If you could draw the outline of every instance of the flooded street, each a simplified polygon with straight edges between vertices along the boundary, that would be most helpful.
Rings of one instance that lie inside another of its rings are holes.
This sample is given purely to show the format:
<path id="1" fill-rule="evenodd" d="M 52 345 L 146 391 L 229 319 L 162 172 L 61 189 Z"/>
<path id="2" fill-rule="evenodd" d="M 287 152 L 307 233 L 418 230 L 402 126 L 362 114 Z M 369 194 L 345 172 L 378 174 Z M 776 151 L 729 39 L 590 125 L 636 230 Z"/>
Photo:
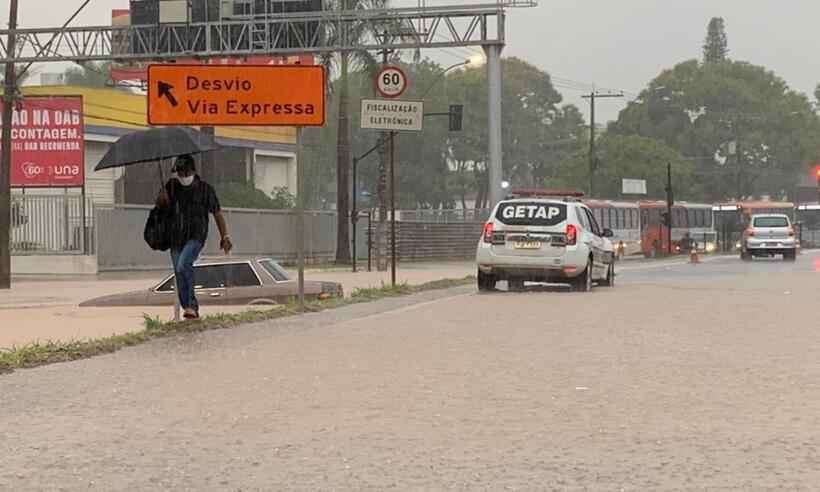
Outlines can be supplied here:
<path id="1" fill-rule="evenodd" d="M 235 329 L 166 339 L 94 359 L 21 371 L 0 378 L 2 455 L 0 490 L 222 490 L 546 489 L 631 490 L 670 489 L 808 489 L 820 481 L 816 465 L 820 440 L 820 347 L 817 343 L 815 255 L 806 254 L 794 264 L 721 258 L 698 265 L 680 264 L 625 271 L 615 289 L 596 288 L 591 294 L 540 292 L 477 294 L 473 286 L 388 300 Z"/>

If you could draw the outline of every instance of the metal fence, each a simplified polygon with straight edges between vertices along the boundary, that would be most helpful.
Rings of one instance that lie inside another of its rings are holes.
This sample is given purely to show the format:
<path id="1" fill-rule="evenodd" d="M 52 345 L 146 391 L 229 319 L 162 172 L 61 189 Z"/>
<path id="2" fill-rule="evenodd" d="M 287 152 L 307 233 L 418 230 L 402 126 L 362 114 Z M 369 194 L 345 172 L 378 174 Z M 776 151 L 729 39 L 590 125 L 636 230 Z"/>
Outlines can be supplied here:
<path id="1" fill-rule="evenodd" d="M 98 207 L 95 211 L 97 230 L 97 258 L 99 271 L 166 268 L 169 264 L 168 253 L 154 251 L 148 248 L 143 239 L 144 226 L 151 207 L 132 205 L 117 205 L 112 207 Z M 297 216 L 292 210 L 269 210 L 223 209 L 235 249 L 231 253 L 238 256 L 271 256 L 281 262 L 290 263 L 296 261 L 297 247 Z M 336 243 L 336 213 L 331 211 L 305 211 L 305 256 L 307 262 L 312 263 L 327 261 L 335 257 Z M 219 250 L 219 237 L 215 223 L 211 218 L 209 238 L 203 250 L 202 256 L 216 256 L 222 254 Z"/>
<path id="2" fill-rule="evenodd" d="M 807 248 L 816 248 L 820 247 L 820 230 L 812 229 L 805 229 L 800 231 L 800 239 L 802 247 Z"/>
<path id="3" fill-rule="evenodd" d="M 169 254 L 150 250 L 142 239 L 145 222 L 151 207 L 139 205 L 94 205 L 79 195 L 50 195 L 16 194 L 12 196 L 11 217 L 11 250 L 13 255 L 96 255 L 100 271 L 167 268 Z M 267 210 L 225 209 L 224 213 L 235 245 L 234 254 L 241 256 L 272 256 L 285 263 L 296 261 L 297 219 L 293 210 Z M 336 251 L 337 226 L 336 211 L 307 211 L 305 217 L 305 260 L 313 263 L 334 260 Z M 409 225 L 477 224 L 486 220 L 490 210 L 397 210 L 397 221 Z M 377 214 L 363 212 L 357 229 L 356 252 L 361 261 L 375 254 L 375 240 L 368 235 L 376 228 Z M 203 251 L 204 256 L 220 255 L 215 223 L 211 219 L 209 239 Z M 450 245 L 463 239 L 454 230 L 442 228 L 440 240 Z M 415 258 L 421 250 L 415 247 L 413 255 L 404 250 L 406 256 Z M 469 249 L 474 247 L 474 237 L 465 242 Z"/>
<path id="4" fill-rule="evenodd" d="M 94 225 L 90 202 L 81 195 L 44 195 L 14 194 L 11 198 L 11 221 L 10 246 L 12 255 L 41 255 L 94 254 Z"/>
<path id="5" fill-rule="evenodd" d="M 420 210 L 405 210 L 397 211 L 397 221 L 406 222 L 447 223 L 460 223 L 485 222 L 489 217 L 491 210 L 487 209 L 422 209 Z"/>

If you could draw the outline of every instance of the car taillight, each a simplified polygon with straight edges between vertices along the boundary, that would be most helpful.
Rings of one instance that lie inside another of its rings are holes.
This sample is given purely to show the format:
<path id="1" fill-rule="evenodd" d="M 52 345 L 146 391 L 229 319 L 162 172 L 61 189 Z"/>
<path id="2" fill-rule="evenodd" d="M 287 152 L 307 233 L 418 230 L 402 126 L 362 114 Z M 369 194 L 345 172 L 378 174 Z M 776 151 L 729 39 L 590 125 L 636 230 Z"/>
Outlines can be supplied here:
<path id="1" fill-rule="evenodd" d="M 577 240 L 577 230 L 576 226 L 572 224 L 568 224 L 566 228 L 566 245 L 575 245 Z"/>
<path id="2" fill-rule="evenodd" d="M 484 228 L 483 237 L 483 241 L 486 243 L 492 243 L 493 232 L 494 230 L 494 226 L 492 222 L 489 222 L 485 224 Z"/>

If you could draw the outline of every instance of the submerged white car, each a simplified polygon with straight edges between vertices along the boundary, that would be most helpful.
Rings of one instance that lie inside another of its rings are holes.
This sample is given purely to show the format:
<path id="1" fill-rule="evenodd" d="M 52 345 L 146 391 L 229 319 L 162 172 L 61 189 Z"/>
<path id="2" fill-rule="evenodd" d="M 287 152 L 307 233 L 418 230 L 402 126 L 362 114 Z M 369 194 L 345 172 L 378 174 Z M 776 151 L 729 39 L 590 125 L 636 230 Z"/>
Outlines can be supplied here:
<path id="1" fill-rule="evenodd" d="M 594 282 L 603 286 L 615 286 L 615 257 L 613 245 L 609 239 L 613 234 L 611 230 L 600 228 L 589 208 L 579 201 L 569 198 L 548 198 L 533 192 L 524 197 L 510 199 L 499 202 L 493 210 L 478 243 L 476 256 L 478 284 L 479 290 L 493 290 L 497 281 L 506 280 L 512 290 L 522 289 L 525 281 L 556 283 L 568 283 L 577 291 L 590 291 Z"/>

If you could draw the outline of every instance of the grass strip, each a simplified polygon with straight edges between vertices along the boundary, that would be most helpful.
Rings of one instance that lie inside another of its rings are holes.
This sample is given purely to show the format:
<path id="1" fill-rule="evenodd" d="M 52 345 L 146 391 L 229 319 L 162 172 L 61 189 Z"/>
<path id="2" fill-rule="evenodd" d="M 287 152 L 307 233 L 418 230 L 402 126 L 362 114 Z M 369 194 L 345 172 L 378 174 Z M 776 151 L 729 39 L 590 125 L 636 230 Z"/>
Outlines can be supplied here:
<path id="1" fill-rule="evenodd" d="M 138 345 L 154 339 L 185 333 L 193 333 L 221 329 L 233 328 L 245 324 L 289 317 L 307 312 L 319 312 L 349 305 L 414 294 L 427 291 L 445 289 L 469 284 L 475 281 L 474 275 L 458 279 L 442 279 L 418 285 L 399 284 L 394 287 L 385 285 L 375 288 L 360 288 L 353 291 L 350 298 L 332 298 L 307 302 L 303 310 L 297 304 L 279 305 L 272 309 L 260 310 L 253 310 L 232 314 L 221 313 L 205 316 L 197 320 L 165 321 L 144 314 L 144 329 L 128 333 L 95 339 L 63 342 L 57 341 L 37 342 L 8 349 L 0 349 L 0 374 L 9 373 L 17 369 L 31 368 L 49 364 L 78 360 L 115 352 L 123 348 Z"/>

